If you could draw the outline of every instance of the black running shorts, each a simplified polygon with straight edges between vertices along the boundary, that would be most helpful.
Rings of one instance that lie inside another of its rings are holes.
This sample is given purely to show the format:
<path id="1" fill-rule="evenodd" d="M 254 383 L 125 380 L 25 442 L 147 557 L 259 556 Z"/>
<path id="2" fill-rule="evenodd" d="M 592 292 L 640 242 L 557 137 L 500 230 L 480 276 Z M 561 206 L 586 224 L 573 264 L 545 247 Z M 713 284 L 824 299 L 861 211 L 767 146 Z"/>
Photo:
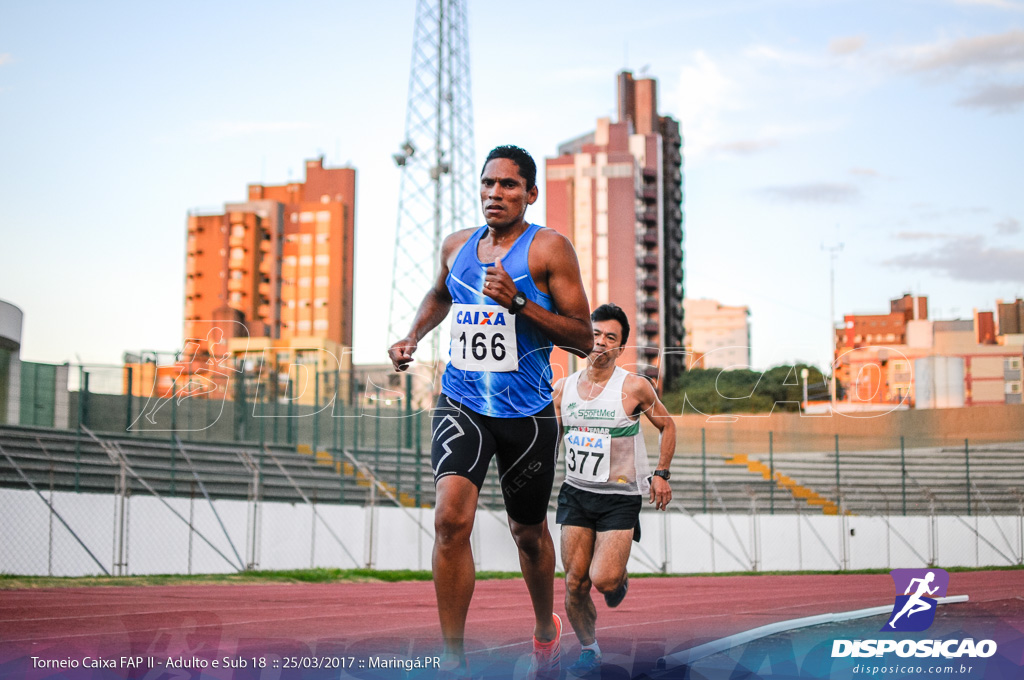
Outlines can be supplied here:
<path id="1" fill-rule="evenodd" d="M 564 482 L 560 490 L 556 515 L 556 522 L 561 525 L 580 526 L 598 532 L 614 530 L 633 530 L 633 541 L 640 542 L 640 527 L 639 516 L 642 505 L 642 496 L 621 494 L 600 494 L 579 489 Z"/>
<path id="2" fill-rule="evenodd" d="M 549 404 L 536 415 L 516 418 L 499 418 L 482 415 L 441 394 L 432 415 L 431 459 L 435 482 L 448 475 L 466 477 L 480 489 L 483 484 L 491 458 L 496 456 L 500 483 L 507 514 L 515 522 L 527 525 L 540 524 L 545 520 L 554 480 L 559 440 L 559 431 L 553 405 Z"/>

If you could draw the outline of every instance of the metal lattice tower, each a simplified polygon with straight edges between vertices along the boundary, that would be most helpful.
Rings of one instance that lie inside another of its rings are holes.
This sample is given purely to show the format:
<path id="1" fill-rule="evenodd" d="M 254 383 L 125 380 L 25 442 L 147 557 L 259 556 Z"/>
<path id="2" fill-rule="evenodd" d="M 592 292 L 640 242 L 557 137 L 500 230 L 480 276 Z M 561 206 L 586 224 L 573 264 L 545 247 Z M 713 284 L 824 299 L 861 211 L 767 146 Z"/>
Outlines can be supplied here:
<path id="1" fill-rule="evenodd" d="M 471 101 L 466 0 L 418 0 L 408 95 L 405 140 L 393 158 L 402 171 L 393 267 L 393 282 L 389 314 L 389 341 L 397 340 L 407 333 L 424 295 L 434 282 L 439 262 L 441 242 L 446 235 L 458 229 L 473 226 L 478 207 L 475 190 L 473 119 Z M 438 331 L 434 330 L 428 342 L 421 342 L 418 359 L 436 366 L 439 353 Z"/>

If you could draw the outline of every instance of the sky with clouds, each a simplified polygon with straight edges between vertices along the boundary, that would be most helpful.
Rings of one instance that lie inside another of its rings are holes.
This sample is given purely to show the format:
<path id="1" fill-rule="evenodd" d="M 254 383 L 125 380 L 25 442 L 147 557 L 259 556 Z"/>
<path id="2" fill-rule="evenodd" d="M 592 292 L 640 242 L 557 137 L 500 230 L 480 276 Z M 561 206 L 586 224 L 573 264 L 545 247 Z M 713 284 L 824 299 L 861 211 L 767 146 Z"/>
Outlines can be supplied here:
<path id="1" fill-rule="evenodd" d="M 501 6 L 468 0 L 476 158 L 498 143 L 519 143 L 541 159 L 555 155 L 558 144 L 593 129 L 596 117 L 615 115 L 615 74 L 625 67 L 659 80 L 659 109 L 681 120 L 685 142 L 686 295 L 751 307 L 753 366 L 761 368 L 798 359 L 824 365 L 829 349 L 830 259 L 835 261 L 835 314 L 887 312 L 889 300 L 906 292 L 928 295 L 933 318 L 964 318 L 1024 292 L 1024 0 L 977 0 L 633 2 L 520 2 Z M 301 181 L 305 160 L 324 155 L 328 166 L 349 164 L 357 168 L 356 362 L 385 361 L 386 327 L 374 312 L 389 299 L 391 257 L 400 177 L 390 157 L 403 139 L 415 2 L 177 3 L 163 6 L 128 2 L 0 2 L 0 297 L 25 311 L 22 357 L 30 361 L 118 363 L 124 350 L 173 350 L 181 345 L 186 213 L 245 199 L 247 183 Z M 527 216 L 539 223 L 545 219 L 542 197 Z"/>

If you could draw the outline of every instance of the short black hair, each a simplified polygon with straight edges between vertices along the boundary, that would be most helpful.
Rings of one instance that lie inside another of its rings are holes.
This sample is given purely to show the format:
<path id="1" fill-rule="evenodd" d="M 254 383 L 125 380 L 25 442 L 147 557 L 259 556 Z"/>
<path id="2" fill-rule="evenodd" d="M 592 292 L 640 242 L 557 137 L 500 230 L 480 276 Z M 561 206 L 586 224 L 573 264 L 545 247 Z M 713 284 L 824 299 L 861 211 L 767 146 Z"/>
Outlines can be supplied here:
<path id="1" fill-rule="evenodd" d="M 615 320 L 620 323 L 622 330 L 622 336 L 620 340 L 620 345 L 624 347 L 629 337 L 630 327 L 628 319 L 624 311 L 616 305 L 611 303 L 606 303 L 595 309 L 591 315 L 591 320 L 595 322 L 600 321 Z"/>
<path id="2" fill-rule="evenodd" d="M 534 188 L 536 183 L 537 169 L 535 161 L 529 153 L 520 147 L 513 145 L 502 145 L 496 147 L 490 151 L 485 160 L 484 169 L 491 160 L 498 159 L 507 159 L 513 161 L 517 166 L 519 170 L 519 174 L 526 180 L 526 187 L 528 191 Z M 480 175 L 483 176 L 483 168 Z"/>

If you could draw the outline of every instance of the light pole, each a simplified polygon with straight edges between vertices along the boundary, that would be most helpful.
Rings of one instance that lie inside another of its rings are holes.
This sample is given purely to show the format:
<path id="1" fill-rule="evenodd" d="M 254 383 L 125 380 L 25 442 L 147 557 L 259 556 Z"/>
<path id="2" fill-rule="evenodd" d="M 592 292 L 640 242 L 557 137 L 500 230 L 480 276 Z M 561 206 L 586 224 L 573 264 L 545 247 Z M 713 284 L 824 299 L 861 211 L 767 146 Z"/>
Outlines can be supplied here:
<path id="1" fill-rule="evenodd" d="M 837 394 L 837 386 L 836 371 L 837 367 L 836 354 L 836 337 L 834 319 L 834 298 L 835 286 L 834 284 L 835 262 L 839 252 L 843 250 L 843 243 L 826 248 L 822 243 L 822 250 L 829 251 L 830 261 L 830 312 L 829 316 L 830 336 L 830 341 L 832 361 L 830 387 L 831 410 L 834 412 L 836 408 Z"/>

